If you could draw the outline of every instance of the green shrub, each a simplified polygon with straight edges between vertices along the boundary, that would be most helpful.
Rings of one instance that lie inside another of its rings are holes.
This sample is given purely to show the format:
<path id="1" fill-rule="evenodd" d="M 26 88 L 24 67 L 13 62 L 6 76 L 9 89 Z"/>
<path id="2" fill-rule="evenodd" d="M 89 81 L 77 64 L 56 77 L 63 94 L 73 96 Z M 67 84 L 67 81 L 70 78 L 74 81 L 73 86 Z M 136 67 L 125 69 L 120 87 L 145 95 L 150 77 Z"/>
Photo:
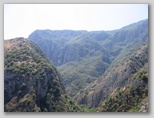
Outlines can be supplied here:
<path id="1" fill-rule="evenodd" d="M 22 90 L 26 88 L 27 85 L 24 83 L 22 83 L 21 88 Z"/>

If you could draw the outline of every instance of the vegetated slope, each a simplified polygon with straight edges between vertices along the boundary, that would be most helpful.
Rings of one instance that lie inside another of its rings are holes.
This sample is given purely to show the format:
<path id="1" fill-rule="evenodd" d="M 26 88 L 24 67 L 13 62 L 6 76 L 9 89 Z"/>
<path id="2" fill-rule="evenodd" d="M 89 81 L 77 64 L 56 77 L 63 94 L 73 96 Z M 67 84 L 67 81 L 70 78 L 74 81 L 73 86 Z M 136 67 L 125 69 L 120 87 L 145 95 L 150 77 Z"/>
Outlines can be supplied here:
<path id="1" fill-rule="evenodd" d="M 41 49 L 41 48 L 32 42 L 26 39 L 22 38 L 14 38 L 16 39 L 4 40 L 4 59 L 5 57 L 4 64 L 4 111 L 7 112 L 49 112 L 62 111 L 60 112 L 69 111 L 81 111 L 81 109 L 76 102 L 69 97 L 65 92 L 65 89 L 63 85 L 61 77 L 59 73 L 55 67 L 49 62 L 46 56 Z"/>
<path id="2" fill-rule="evenodd" d="M 123 87 L 118 87 L 111 92 L 101 104 L 100 102 L 99 108 L 98 106 L 97 111 L 102 112 L 114 112 L 112 111 L 121 112 L 148 112 L 148 73 L 147 68 L 148 70 L 148 66 L 146 63 L 146 65 L 133 75 L 129 78 L 129 84 Z"/>
<path id="3" fill-rule="evenodd" d="M 42 30 L 35 30 L 29 37 L 29 39 L 33 41 L 40 46 L 50 59 L 57 67 L 64 79 L 64 83 L 66 87 L 66 91 L 72 96 L 73 96 L 79 91 L 89 84 L 89 83 L 93 81 L 103 73 L 111 62 L 112 61 L 112 57 L 107 51 L 105 48 L 103 48 L 99 41 L 99 40 L 104 39 L 108 37 L 108 34 L 104 32 L 92 32 L 90 33 L 86 31 L 72 31 L 68 30 L 56 31 L 45 30 L 41 31 Z M 55 36 L 53 39 L 53 35 Z M 48 39 L 45 37 L 49 37 Z"/>
<path id="4" fill-rule="evenodd" d="M 109 68 L 101 78 L 92 83 L 88 86 L 81 92 L 76 95 L 75 98 L 80 104 L 85 104 L 90 107 L 98 107 L 97 111 L 101 112 L 104 111 L 135 111 L 140 110 L 138 106 L 142 100 L 147 98 L 148 96 L 148 44 L 146 41 L 146 43 L 140 46 L 134 51 L 130 54 L 130 56 L 125 59 L 121 61 L 115 66 L 112 67 L 114 68 Z"/>
<path id="5" fill-rule="evenodd" d="M 144 20 L 139 22 L 138 22 L 122 28 L 118 30 L 110 31 L 92 31 L 90 32 L 86 31 L 58 30 L 53 31 L 49 30 L 37 30 L 32 33 L 29 37 L 29 39 L 33 41 L 40 46 L 45 53 L 46 53 L 49 58 L 58 69 L 64 79 L 64 85 L 66 86 L 66 90 L 71 96 L 75 96 L 78 91 L 82 91 L 84 87 L 85 87 L 90 83 L 94 81 L 103 75 L 106 70 L 111 67 L 116 65 L 114 60 L 120 55 L 122 55 L 121 56 L 120 60 L 124 60 L 125 58 L 125 53 L 127 53 L 130 48 L 137 47 L 147 41 L 148 33 L 148 20 Z M 118 59 L 117 62 L 120 62 Z M 128 56 L 129 58 L 129 53 Z"/>

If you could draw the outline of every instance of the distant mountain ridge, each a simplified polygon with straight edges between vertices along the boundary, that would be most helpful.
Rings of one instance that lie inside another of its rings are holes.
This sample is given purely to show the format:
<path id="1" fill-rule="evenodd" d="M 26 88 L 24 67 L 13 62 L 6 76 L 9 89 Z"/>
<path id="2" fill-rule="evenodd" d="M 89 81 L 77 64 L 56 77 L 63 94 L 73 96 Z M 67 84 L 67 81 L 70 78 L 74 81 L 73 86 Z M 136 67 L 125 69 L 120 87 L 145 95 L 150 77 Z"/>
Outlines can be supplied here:
<path id="1" fill-rule="evenodd" d="M 91 31 L 81 30 L 77 31 L 69 30 L 35 30 L 27 39 L 20 37 L 8 40 L 4 40 L 4 111 L 7 112 L 148 112 L 148 83 L 149 79 L 148 72 L 148 23 L 148 19 L 147 19 L 129 25 L 117 30 L 109 31 Z"/>
<path id="2" fill-rule="evenodd" d="M 106 50 L 96 41 L 91 38 L 91 41 L 88 40 L 86 35 L 89 35 L 89 37 L 95 37 L 93 36 L 97 37 L 97 40 L 100 40 L 100 37 L 95 36 L 95 33 L 89 34 L 91 35 L 87 34 L 87 31 L 58 31 L 60 32 L 64 32 L 58 37 L 61 37 L 57 39 L 51 38 L 45 38 L 50 36 L 43 35 L 41 39 L 40 33 L 39 36 L 37 33 L 41 31 L 36 31 L 30 35 L 29 38 L 31 40 L 40 46 L 44 51 L 47 55 L 51 62 L 59 68 L 59 70 L 60 70 L 64 71 L 60 74 L 65 75 L 67 76 L 67 77 L 64 77 L 64 84 L 65 82 L 67 85 L 68 81 L 75 81 L 71 79 L 75 77 L 74 76 L 76 72 L 75 71 L 70 73 L 70 75 L 67 75 L 64 68 L 65 68 L 66 65 L 68 69 L 68 71 L 73 70 L 71 65 L 73 63 L 75 64 L 80 66 L 82 64 L 76 64 L 79 63 L 85 63 L 88 61 L 87 60 L 96 62 L 95 60 L 99 59 L 98 63 L 95 63 L 95 65 L 97 65 L 101 64 L 102 66 L 103 67 L 98 67 L 97 72 L 96 72 L 92 71 L 95 69 L 91 69 L 83 73 L 82 76 L 86 77 L 86 80 L 84 81 L 88 81 L 90 82 L 101 74 L 107 67 L 109 62 L 110 63 L 111 61 L 110 56 Z M 64 34 L 69 32 L 69 34 L 77 35 L 79 35 L 74 37 L 65 35 Z M 52 35 L 51 36 L 56 35 L 57 31 L 50 31 Z M 85 70 L 85 68 L 83 65 L 82 69 L 78 69 L 77 71 L 81 71 L 79 73 Z M 96 76 L 89 76 L 89 80 L 87 80 L 87 74 L 91 74 L 90 73 L 94 75 Z M 88 64 L 86 68 L 88 69 L 93 67 L 87 63 Z M 106 63 L 104 66 L 103 61 L 103 60 L 107 62 Z M 102 50 L 103 53 L 104 51 L 104 55 L 100 54 Z M 80 79 L 82 77 L 78 77 L 78 73 L 77 76 L 76 77 Z M 69 76 L 71 78 L 69 79 L 65 79 Z M 64 43 L 59 43 L 57 42 L 61 41 Z M 61 39 L 62 36 L 64 40 Z M 91 56 L 95 58 L 90 58 Z M 80 86 L 83 88 L 83 85 Z M 63 35 L 65 36 L 67 37 L 63 37 Z M 102 68 L 102 70 L 100 69 L 98 68 Z M 98 33 L 101 35 L 99 32 Z M 73 62 L 78 62 L 76 63 Z M 69 68 L 68 66 L 69 64 Z"/>
<path id="3" fill-rule="evenodd" d="M 57 67 L 64 79 L 64 83 L 66 87 L 66 91 L 72 96 L 76 95 L 78 91 L 82 91 L 85 87 L 96 80 L 100 77 L 107 71 L 111 68 L 117 65 L 128 57 L 129 59 L 131 51 L 135 50 L 143 44 L 145 44 L 148 40 L 148 19 L 134 23 L 129 25 L 117 30 L 111 31 L 83 31 L 61 30 L 36 30 L 27 38 L 39 45 L 46 54 L 52 63 Z"/>

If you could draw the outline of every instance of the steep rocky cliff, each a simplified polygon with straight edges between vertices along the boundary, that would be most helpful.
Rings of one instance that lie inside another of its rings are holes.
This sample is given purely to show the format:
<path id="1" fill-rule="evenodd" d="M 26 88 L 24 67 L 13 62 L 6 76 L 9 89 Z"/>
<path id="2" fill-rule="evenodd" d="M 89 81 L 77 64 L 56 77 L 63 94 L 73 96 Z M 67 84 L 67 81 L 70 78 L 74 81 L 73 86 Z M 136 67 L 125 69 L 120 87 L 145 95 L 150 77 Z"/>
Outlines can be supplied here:
<path id="1" fill-rule="evenodd" d="M 14 39 L 8 40 L 4 40 L 4 74 L 4 111 L 7 112 L 43 112 L 62 111 L 60 112 L 69 111 L 81 111 L 81 109 L 74 100 L 73 100 L 65 93 L 65 89 L 63 85 L 63 81 L 59 73 L 55 67 L 50 63 L 46 56 L 41 49 L 41 48 L 32 42 L 26 39 L 22 38 L 16 38 Z"/>
<path id="2" fill-rule="evenodd" d="M 111 67 L 113 67 L 114 68 L 109 68 L 102 77 L 87 86 L 83 91 L 78 93 L 75 97 L 76 100 L 81 104 L 85 104 L 90 107 L 98 107 L 98 111 L 130 111 L 135 109 L 133 108 L 138 106 L 141 101 L 142 100 L 147 97 L 148 97 L 148 45 L 147 43 L 138 47 L 134 52 L 129 54 L 129 56 L 125 59 L 120 61 L 117 65 Z"/>

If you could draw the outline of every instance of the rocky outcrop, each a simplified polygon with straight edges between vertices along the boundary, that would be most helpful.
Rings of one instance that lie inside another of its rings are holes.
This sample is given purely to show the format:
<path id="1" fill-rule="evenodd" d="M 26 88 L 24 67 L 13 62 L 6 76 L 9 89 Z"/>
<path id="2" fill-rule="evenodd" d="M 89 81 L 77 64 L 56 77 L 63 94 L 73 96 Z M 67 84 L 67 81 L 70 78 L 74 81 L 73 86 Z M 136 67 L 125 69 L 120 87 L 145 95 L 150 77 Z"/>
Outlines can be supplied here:
<path id="1" fill-rule="evenodd" d="M 139 112 L 148 112 L 148 98 L 146 98 L 142 100 L 139 106 L 140 108 Z"/>
<path id="2" fill-rule="evenodd" d="M 51 112 L 55 111 L 60 112 L 69 111 L 68 107 L 69 107 L 70 103 L 65 104 L 67 96 L 66 94 L 65 96 L 65 88 L 64 88 L 62 79 L 59 73 L 55 67 L 49 62 L 47 58 L 43 52 L 37 45 L 30 41 L 26 39 L 22 39 L 16 38 L 17 39 L 5 40 L 4 43 L 5 53 L 4 58 L 5 56 L 4 71 L 4 111 L 7 112 Z M 75 108 L 70 110 L 74 111 L 72 110 L 80 111 L 80 107 L 78 105 L 74 106 L 75 104 L 76 103 L 72 102 L 72 107 Z"/>

